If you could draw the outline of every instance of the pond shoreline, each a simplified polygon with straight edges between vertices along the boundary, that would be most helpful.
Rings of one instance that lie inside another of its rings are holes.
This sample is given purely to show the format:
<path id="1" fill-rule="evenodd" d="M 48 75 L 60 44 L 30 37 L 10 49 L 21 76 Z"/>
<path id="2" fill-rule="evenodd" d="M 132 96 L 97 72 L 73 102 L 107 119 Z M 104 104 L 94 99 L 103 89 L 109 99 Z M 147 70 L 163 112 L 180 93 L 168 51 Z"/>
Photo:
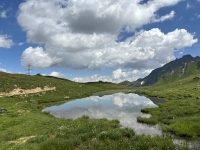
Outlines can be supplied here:
<path id="1" fill-rule="evenodd" d="M 73 101 L 64 103 L 64 104 L 58 106 L 54 106 L 46 108 L 42 111 L 46 111 L 49 112 L 56 117 L 60 118 L 71 119 L 76 119 L 81 117 L 82 116 L 88 116 L 89 118 L 93 118 L 98 119 L 105 118 L 109 120 L 115 119 L 119 120 L 122 126 L 122 127 L 127 128 L 125 127 L 131 128 L 138 134 L 145 134 L 153 136 L 162 135 L 162 133 L 160 129 L 160 126 L 156 125 L 154 126 L 150 126 L 146 124 L 141 124 L 137 121 L 137 117 L 140 116 L 147 118 L 149 118 L 150 114 L 143 113 L 142 114 L 141 109 L 146 108 L 152 108 L 157 107 L 149 98 L 132 93 L 128 93 L 118 92 L 117 93 L 101 96 L 90 96 L 85 98 L 77 99 Z"/>
<path id="2" fill-rule="evenodd" d="M 165 100 L 161 98 L 154 97 L 150 97 L 146 95 L 139 94 L 133 90 L 127 89 L 123 89 L 125 90 L 109 90 L 98 92 L 93 94 L 92 96 L 100 96 L 101 97 L 105 95 L 111 95 L 112 94 L 121 92 L 127 94 L 131 93 L 136 94 L 142 96 L 144 96 L 150 99 L 154 104 L 158 105 L 166 102 L 165 101 Z"/>
<path id="3" fill-rule="evenodd" d="M 165 103 L 165 100 L 160 98 L 150 97 L 146 97 L 148 98 L 155 104 L 159 106 L 159 104 Z"/>

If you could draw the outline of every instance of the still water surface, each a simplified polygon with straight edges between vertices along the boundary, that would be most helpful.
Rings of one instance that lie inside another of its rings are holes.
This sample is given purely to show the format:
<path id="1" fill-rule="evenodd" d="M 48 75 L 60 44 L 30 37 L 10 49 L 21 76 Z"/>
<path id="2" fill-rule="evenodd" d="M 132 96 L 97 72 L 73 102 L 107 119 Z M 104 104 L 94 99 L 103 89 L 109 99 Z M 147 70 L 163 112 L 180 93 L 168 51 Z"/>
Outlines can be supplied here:
<path id="1" fill-rule="evenodd" d="M 68 119 L 70 118 L 75 119 L 84 115 L 88 116 L 91 118 L 98 118 L 117 119 L 119 120 L 122 127 L 129 127 L 133 129 L 134 129 L 137 134 L 162 135 L 161 134 L 163 133 L 158 125 L 154 126 L 149 126 L 145 124 L 138 123 L 137 121 L 137 117 L 139 116 L 146 117 L 150 117 L 150 115 L 148 114 L 143 114 L 141 111 L 142 108 L 149 108 L 158 107 L 158 106 L 154 104 L 151 100 L 143 96 L 138 96 L 140 95 L 129 93 L 131 94 L 117 93 L 115 94 L 102 96 L 102 97 L 97 96 L 93 96 L 85 98 L 79 99 L 69 102 L 66 103 L 59 106 L 55 106 L 49 107 L 43 110 L 44 111 L 48 111 L 53 115 L 60 118 L 64 118 Z"/>

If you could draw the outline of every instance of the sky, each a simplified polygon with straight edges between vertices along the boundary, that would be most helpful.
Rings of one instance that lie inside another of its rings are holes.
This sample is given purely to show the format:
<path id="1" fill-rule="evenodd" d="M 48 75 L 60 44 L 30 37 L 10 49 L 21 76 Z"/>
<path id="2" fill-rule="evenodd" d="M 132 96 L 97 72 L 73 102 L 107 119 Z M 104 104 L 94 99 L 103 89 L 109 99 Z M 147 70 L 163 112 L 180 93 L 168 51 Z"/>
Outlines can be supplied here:
<path id="1" fill-rule="evenodd" d="M 117 83 L 127 80 L 132 81 L 147 76 L 152 70 L 161 66 L 177 58 L 181 58 L 184 55 L 189 54 L 194 57 L 200 55 L 200 0 L 0 0 L 0 71 L 11 73 L 27 74 L 29 65 L 31 70 L 31 75 L 39 74 L 48 75 L 64 78 L 78 82 L 105 81 Z"/>

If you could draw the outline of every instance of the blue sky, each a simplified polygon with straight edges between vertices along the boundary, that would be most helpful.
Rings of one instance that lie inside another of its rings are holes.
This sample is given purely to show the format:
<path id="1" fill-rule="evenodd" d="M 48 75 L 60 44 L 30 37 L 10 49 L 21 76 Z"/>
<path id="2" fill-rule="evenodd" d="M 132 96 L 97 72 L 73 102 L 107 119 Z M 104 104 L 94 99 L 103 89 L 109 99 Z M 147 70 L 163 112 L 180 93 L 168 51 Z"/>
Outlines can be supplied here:
<path id="1" fill-rule="evenodd" d="M 109 81 L 118 83 L 124 80 L 134 81 L 138 78 L 148 75 L 152 70 L 186 54 L 190 54 L 194 56 L 200 56 L 200 0 L 148 0 L 89 0 L 25 0 L 0 0 L 0 70 L 6 72 L 27 74 L 27 65 L 31 65 L 31 75 L 39 73 L 41 74 L 57 76 L 80 82 L 97 81 Z"/>

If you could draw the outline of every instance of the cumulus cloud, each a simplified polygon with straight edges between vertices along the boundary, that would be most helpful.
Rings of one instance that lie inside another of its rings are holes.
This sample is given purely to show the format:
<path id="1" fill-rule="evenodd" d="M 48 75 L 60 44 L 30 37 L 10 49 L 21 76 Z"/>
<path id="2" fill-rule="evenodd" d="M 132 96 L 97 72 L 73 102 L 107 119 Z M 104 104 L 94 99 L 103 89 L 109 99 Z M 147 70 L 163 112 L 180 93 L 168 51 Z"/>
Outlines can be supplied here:
<path id="1" fill-rule="evenodd" d="M 62 72 L 58 72 L 52 71 L 54 72 L 50 73 L 50 77 L 51 76 L 62 78 L 66 78 L 66 75 L 61 73 Z"/>
<path id="2" fill-rule="evenodd" d="M 161 8 L 177 4 L 180 0 L 151 0 L 144 4 L 140 4 L 141 0 L 137 0 L 133 1 L 129 0 L 109 0 L 105 1 L 95 0 L 80 1 L 72 0 L 28 0 L 20 4 L 17 19 L 20 25 L 27 34 L 27 41 L 38 44 L 44 44 L 44 48 L 38 47 L 34 48 L 30 47 L 25 50 L 22 55 L 22 64 L 26 66 L 30 64 L 34 67 L 38 67 L 42 68 L 49 67 L 66 67 L 76 69 L 101 69 L 105 67 L 110 67 L 121 68 L 126 67 L 139 69 L 146 68 L 154 68 L 159 66 L 174 59 L 173 53 L 175 49 L 180 49 L 192 45 L 198 41 L 194 39 L 194 35 L 183 29 L 177 29 L 174 31 L 165 34 L 159 29 L 155 28 L 148 31 L 140 31 L 133 36 L 123 41 L 117 39 L 119 34 L 134 31 L 146 24 L 165 21 L 174 17 L 175 13 L 174 10 L 163 16 L 158 16 L 156 12 Z"/>
<path id="3" fill-rule="evenodd" d="M 62 48 L 59 49 L 55 47 L 49 47 L 45 50 L 39 47 L 35 48 L 29 48 L 24 51 L 22 55 L 22 64 L 25 65 L 31 64 L 33 68 L 34 67 L 50 67 L 54 66 L 63 67 L 67 67 L 77 69 L 85 69 L 83 68 L 92 69 L 101 69 L 105 67 L 128 67 L 140 69 L 141 68 L 154 68 L 159 66 L 174 59 L 173 53 L 175 49 L 181 49 L 185 47 L 190 46 L 197 42 L 197 39 L 194 39 L 194 35 L 189 33 L 184 29 L 176 29 L 175 31 L 165 34 L 160 31 L 160 29 L 155 28 L 148 31 L 140 31 L 134 36 L 122 42 L 118 43 L 110 41 L 110 43 L 105 42 L 106 46 L 97 46 L 93 48 L 86 48 L 85 50 L 77 51 L 68 51 Z"/>
<path id="4" fill-rule="evenodd" d="M 7 18 L 6 11 L 5 10 L 1 12 L 0 15 L 1 18 Z"/>
<path id="5" fill-rule="evenodd" d="M 73 81 L 78 82 L 96 82 L 100 81 L 111 82 L 117 83 L 121 82 L 125 80 L 131 81 L 135 81 L 137 79 L 141 77 L 144 77 L 149 74 L 152 70 L 147 70 L 143 69 L 141 70 L 133 69 L 135 70 L 130 69 L 132 70 L 122 69 L 118 69 L 114 71 L 113 71 L 111 76 L 101 76 L 96 74 L 91 76 L 83 77 L 77 77 L 72 79 Z"/>
<path id="6" fill-rule="evenodd" d="M 38 67 L 45 68 L 50 66 L 54 66 L 52 65 L 60 60 L 56 58 L 51 58 L 48 53 L 45 52 L 42 47 L 32 48 L 34 47 L 30 47 L 26 49 L 25 50 L 22 55 L 23 61 L 22 59 L 22 64 L 25 66 L 31 65 L 31 67 L 36 67 L 40 68 Z"/>
<path id="7" fill-rule="evenodd" d="M 13 44 L 12 38 L 11 40 L 10 38 L 8 35 L 4 35 L 0 33 L 0 47 L 6 48 L 10 48 Z"/>

